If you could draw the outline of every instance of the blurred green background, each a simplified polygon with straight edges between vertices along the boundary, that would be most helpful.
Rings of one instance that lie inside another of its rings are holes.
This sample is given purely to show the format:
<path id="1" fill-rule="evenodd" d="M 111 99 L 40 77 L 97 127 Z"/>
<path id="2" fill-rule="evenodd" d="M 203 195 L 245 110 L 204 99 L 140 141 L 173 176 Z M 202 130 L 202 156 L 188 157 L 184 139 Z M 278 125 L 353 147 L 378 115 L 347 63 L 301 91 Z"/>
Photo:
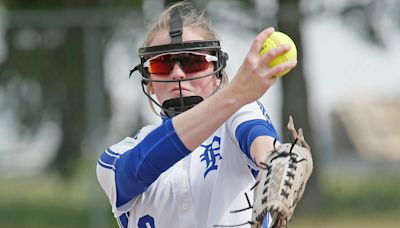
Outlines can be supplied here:
<path id="1" fill-rule="evenodd" d="M 146 99 L 142 94 L 138 75 L 128 78 L 129 70 L 138 63 L 137 50 L 143 42 L 147 24 L 152 17 L 173 1 L 155 0 L 140 1 L 130 0 L 46 0 L 36 1 L 14 0 L 0 0 L 0 227 L 117 227 L 108 200 L 98 184 L 95 173 L 97 158 L 107 146 L 135 133 L 142 125 L 161 122 L 151 112 Z M 304 196 L 297 209 L 291 227 L 400 227 L 400 147 L 398 143 L 400 136 L 400 79 L 397 67 L 400 59 L 400 1 L 382 0 L 337 1 L 333 0 L 212 0 L 202 1 L 191 1 L 200 9 L 205 9 L 222 40 L 222 48 L 230 54 L 227 71 L 231 78 L 240 65 L 254 37 L 265 27 L 273 26 L 291 36 L 297 45 L 300 64 L 261 99 L 266 106 L 281 135 L 286 138 L 285 123 L 290 113 L 294 116 L 297 127 L 302 127 L 313 150 L 315 169 Z"/>

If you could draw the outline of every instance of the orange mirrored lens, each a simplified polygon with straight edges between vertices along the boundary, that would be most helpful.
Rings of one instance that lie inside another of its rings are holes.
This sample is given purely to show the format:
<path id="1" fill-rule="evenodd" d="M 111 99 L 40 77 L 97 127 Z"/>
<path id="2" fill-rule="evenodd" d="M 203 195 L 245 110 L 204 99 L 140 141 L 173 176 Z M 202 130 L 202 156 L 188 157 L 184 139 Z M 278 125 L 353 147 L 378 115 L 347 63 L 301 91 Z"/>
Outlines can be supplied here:
<path id="1" fill-rule="evenodd" d="M 179 62 L 179 64 L 182 68 L 185 73 L 193 73 L 201 71 L 208 69 L 211 63 L 207 61 L 205 55 L 198 55 L 191 53 L 181 53 L 179 54 L 169 54 L 163 55 L 149 61 L 149 65 L 148 69 L 149 73 L 154 74 L 169 74 L 175 64 L 175 63 Z"/>

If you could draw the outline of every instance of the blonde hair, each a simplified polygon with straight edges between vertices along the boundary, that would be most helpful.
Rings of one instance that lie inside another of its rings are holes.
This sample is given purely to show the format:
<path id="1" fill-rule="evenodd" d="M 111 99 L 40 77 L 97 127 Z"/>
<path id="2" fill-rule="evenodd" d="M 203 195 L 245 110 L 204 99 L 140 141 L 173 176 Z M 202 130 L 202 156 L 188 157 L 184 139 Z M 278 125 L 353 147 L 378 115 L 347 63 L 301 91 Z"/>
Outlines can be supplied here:
<path id="1" fill-rule="evenodd" d="M 183 22 L 183 27 L 201 28 L 203 37 L 207 40 L 217 40 L 218 38 L 216 32 L 212 29 L 211 22 L 207 19 L 205 15 L 205 11 L 199 11 L 195 9 L 192 3 L 185 1 L 181 1 L 171 5 L 149 23 L 147 30 L 147 36 L 145 40 L 145 46 L 148 46 L 152 41 L 156 32 L 162 30 L 170 31 L 170 13 L 176 9 L 179 9 Z"/>
<path id="2" fill-rule="evenodd" d="M 163 30 L 170 31 L 170 17 L 172 10 L 179 9 L 182 19 L 183 23 L 183 27 L 187 27 L 198 28 L 200 29 L 205 40 L 218 40 L 219 38 L 215 31 L 213 29 L 209 20 L 206 16 L 204 10 L 200 11 L 194 8 L 193 4 L 187 1 L 181 1 L 171 5 L 160 14 L 153 19 L 149 24 L 147 30 L 147 35 L 143 46 L 149 46 L 153 40 L 155 35 L 157 31 Z M 229 81 L 225 71 L 222 71 L 221 85 L 226 85 Z M 161 116 L 157 112 L 153 105 L 152 100 L 148 99 L 150 106 L 152 110 L 156 115 Z M 151 83 L 147 84 L 147 92 L 150 89 Z"/>

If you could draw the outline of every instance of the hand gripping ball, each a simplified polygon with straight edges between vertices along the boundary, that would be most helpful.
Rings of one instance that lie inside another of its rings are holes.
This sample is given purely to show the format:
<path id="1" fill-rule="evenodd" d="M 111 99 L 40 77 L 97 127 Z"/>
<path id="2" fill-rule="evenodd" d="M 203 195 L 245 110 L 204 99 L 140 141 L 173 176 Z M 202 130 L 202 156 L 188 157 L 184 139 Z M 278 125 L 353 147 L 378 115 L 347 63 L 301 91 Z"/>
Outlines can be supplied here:
<path id="1" fill-rule="evenodd" d="M 268 66 L 271 67 L 275 66 L 282 63 L 297 59 L 297 50 L 294 42 L 289 36 L 284 33 L 276 31 L 275 31 L 265 40 L 260 50 L 259 55 L 261 56 L 263 55 L 273 48 L 277 47 L 282 44 L 289 44 L 291 47 L 291 49 L 285 53 L 276 57 L 275 59 L 270 62 Z M 275 76 L 279 77 L 283 76 L 288 73 L 291 69 L 289 69 Z"/>

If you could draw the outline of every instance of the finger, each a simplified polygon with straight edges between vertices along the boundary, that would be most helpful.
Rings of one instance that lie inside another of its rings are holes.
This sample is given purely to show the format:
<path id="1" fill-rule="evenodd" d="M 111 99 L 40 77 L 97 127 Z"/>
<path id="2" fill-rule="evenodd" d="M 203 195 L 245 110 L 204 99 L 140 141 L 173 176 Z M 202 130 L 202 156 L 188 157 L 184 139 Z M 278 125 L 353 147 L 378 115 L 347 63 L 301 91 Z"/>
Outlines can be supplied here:
<path id="1" fill-rule="evenodd" d="M 294 141 L 297 137 L 297 133 L 295 128 L 293 119 L 291 115 L 289 117 L 289 121 L 287 127 L 287 128 L 289 131 Z"/>
<path id="2" fill-rule="evenodd" d="M 306 149 L 311 150 L 309 145 L 308 144 L 305 140 L 303 132 L 303 131 L 300 127 L 299 132 L 300 135 L 301 133 L 301 141 L 303 145 L 303 147 L 308 148 Z"/>
<path id="3" fill-rule="evenodd" d="M 298 140 L 297 144 L 300 146 L 304 147 L 303 140 L 304 142 L 304 139 L 303 132 L 301 128 L 299 128 L 298 133 Z"/>
<path id="4" fill-rule="evenodd" d="M 275 30 L 273 27 L 268 27 L 270 28 L 265 29 L 260 33 L 258 34 L 254 40 L 250 49 L 249 54 L 254 55 L 252 56 L 259 56 L 259 52 L 264 42 Z"/>
<path id="5" fill-rule="evenodd" d="M 282 44 L 277 47 L 273 48 L 266 53 L 261 57 L 261 62 L 266 63 L 267 65 L 271 62 L 277 57 L 287 52 L 291 49 L 291 46 L 287 44 Z"/>
<path id="6" fill-rule="evenodd" d="M 297 63 L 297 60 L 291 60 L 291 61 L 280 64 L 277 65 L 271 68 L 268 73 L 268 76 L 273 77 L 274 77 L 279 74 L 287 70 L 289 70 L 295 67 Z"/>

